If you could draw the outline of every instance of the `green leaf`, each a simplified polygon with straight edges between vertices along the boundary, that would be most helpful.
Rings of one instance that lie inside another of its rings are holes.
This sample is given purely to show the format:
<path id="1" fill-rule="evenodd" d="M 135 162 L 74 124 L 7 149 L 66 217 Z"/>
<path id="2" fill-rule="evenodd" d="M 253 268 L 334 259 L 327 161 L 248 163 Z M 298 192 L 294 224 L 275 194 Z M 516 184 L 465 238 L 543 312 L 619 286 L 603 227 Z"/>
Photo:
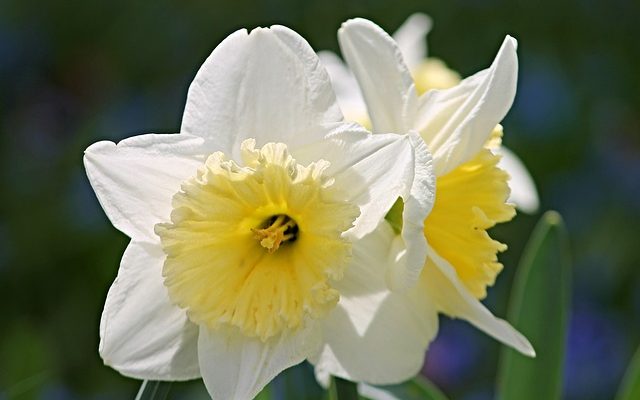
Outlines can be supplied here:
<path id="1" fill-rule="evenodd" d="M 431 382 L 422 376 L 418 376 L 411 380 L 400 384 L 381 386 L 365 386 L 360 390 L 364 398 L 372 400 L 388 400 L 392 399 L 403 400 L 447 400 L 446 396 Z"/>
<path id="2" fill-rule="evenodd" d="M 331 385 L 329 389 L 329 400 L 359 400 L 360 398 L 358 394 L 357 384 L 353 382 L 336 377 L 333 377 L 331 381 Z"/>
<path id="3" fill-rule="evenodd" d="M 19 321 L 1 334 L 0 347 L 0 386 L 0 398 L 6 397 L 10 399 L 28 400 L 41 398 L 43 389 L 51 379 L 54 371 L 51 344 L 47 342 L 42 334 L 32 325 L 23 321 Z"/>
<path id="4" fill-rule="evenodd" d="M 266 386 L 255 398 L 254 400 L 271 400 L 272 398 L 272 391 L 270 386 Z"/>
<path id="5" fill-rule="evenodd" d="M 557 212 L 549 211 L 543 215 L 535 229 L 526 247 L 515 277 L 508 313 L 508 319 L 511 324 L 530 340 L 537 354 L 536 358 L 528 358 L 505 346 L 501 355 L 498 377 L 498 388 L 499 398 L 503 400 L 552 400 L 561 398 L 568 318 L 570 310 L 570 253 L 567 233 L 561 217 Z"/>
<path id="6" fill-rule="evenodd" d="M 171 382 L 157 381 L 151 381 L 145 380 L 141 385 L 135 400 L 165 400 L 167 397 L 171 386 Z"/>
<path id="7" fill-rule="evenodd" d="M 635 400 L 640 399 L 640 347 L 636 352 L 628 367 L 619 389 L 616 399 L 619 400 Z"/>

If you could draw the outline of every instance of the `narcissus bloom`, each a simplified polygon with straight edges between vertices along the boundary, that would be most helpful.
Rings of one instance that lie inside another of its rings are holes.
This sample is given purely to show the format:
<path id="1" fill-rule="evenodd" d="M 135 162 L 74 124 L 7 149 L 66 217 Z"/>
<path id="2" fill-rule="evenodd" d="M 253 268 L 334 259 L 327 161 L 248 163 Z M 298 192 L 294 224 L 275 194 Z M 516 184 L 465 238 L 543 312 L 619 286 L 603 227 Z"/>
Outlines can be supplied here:
<path id="1" fill-rule="evenodd" d="M 396 43 L 403 60 L 413 79 L 417 94 L 421 95 L 429 90 L 450 88 L 460 83 L 461 77 L 457 72 L 452 70 L 440 59 L 431 56 L 427 57 L 427 47 L 426 36 L 432 28 L 432 20 L 426 15 L 418 13 L 410 16 L 400 28 L 392 36 Z M 324 51 L 319 53 L 321 60 L 325 65 L 334 85 L 338 100 L 346 119 L 358 122 L 370 128 L 371 124 L 361 92 L 355 77 L 343 62 L 334 53 Z M 491 148 L 492 152 L 500 154 L 499 167 L 510 174 L 510 194 L 509 201 L 515 204 L 519 210 L 530 213 L 537 211 L 539 204 L 539 199 L 534 182 L 522 161 L 511 151 L 496 141 Z M 495 135 L 502 135 L 502 127 L 497 125 Z"/>
<path id="2" fill-rule="evenodd" d="M 418 339 L 425 349 L 437 330 L 437 311 L 464 319 L 497 339 L 527 355 L 535 355 L 529 341 L 504 321 L 496 317 L 479 301 L 486 296 L 486 287 L 492 285 L 502 266 L 497 259 L 497 253 L 504 250 L 506 246 L 490 238 L 486 231 L 497 223 L 510 220 L 515 214 L 514 206 L 506 202 L 509 195 L 508 175 L 498 167 L 499 157 L 490 150 L 499 143 L 500 137 L 494 129 L 508 111 L 515 95 L 517 75 L 516 40 L 507 36 L 491 67 L 461 81 L 452 88 L 439 90 L 435 89 L 418 96 L 415 83 L 395 41 L 374 23 L 360 18 L 346 22 L 339 31 L 339 41 L 343 54 L 360 85 L 374 132 L 419 133 L 432 154 L 436 181 L 436 200 L 432 211 L 426 219 L 423 232 L 428 242 L 429 253 L 421 273 L 415 275 L 415 284 L 405 293 L 392 286 L 394 301 L 403 302 L 405 306 L 424 327 L 423 331 L 430 336 Z M 349 379 L 379 384 L 392 383 L 383 375 L 354 375 L 349 368 L 361 354 L 377 353 L 367 340 L 356 342 L 358 346 L 352 347 L 353 358 L 346 360 L 336 356 L 354 341 L 344 335 L 342 345 L 327 346 L 316 363 L 316 372 L 322 382 L 329 373 Z M 383 243 L 392 242 L 391 249 L 402 249 L 394 230 L 399 230 L 398 215 L 403 215 L 402 201 L 398 201 L 387 217 L 390 223 L 383 225 L 368 239 L 379 243 L 375 248 L 384 248 Z M 417 373 L 423 361 L 423 350 L 402 359 L 402 367 L 395 367 L 405 373 L 411 370 Z M 362 337 L 366 337 L 370 327 L 363 323 L 360 327 Z M 383 249 L 379 256 L 373 255 L 371 264 L 383 256 Z M 402 260 L 402 254 L 398 254 L 396 260 Z M 394 326 L 400 333 L 405 329 Z"/>
<path id="3" fill-rule="evenodd" d="M 239 30 L 223 41 L 203 64 L 190 87 L 180 134 L 144 134 L 115 143 L 99 142 L 87 148 L 84 159 L 88 177 L 105 212 L 115 227 L 131 238 L 116 279 L 109 291 L 100 325 L 100 353 L 105 363 L 128 377 L 157 380 L 186 380 L 202 377 L 214 399 L 251 399 L 279 372 L 306 359 L 315 357 L 322 347 L 353 328 L 352 320 L 412 321 L 402 303 L 390 304 L 374 294 L 368 279 L 383 283 L 388 269 L 368 269 L 376 243 L 368 239 L 399 195 L 408 207 L 405 235 L 412 240 L 412 255 L 393 270 L 400 276 L 407 270 L 418 270 L 427 250 L 422 223 L 433 204 L 434 180 L 427 148 L 417 135 L 371 134 L 355 124 L 344 123 L 327 74 L 309 45 L 293 31 L 277 26 L 270 29 Z M 407 352 L 405 343 L 394 344 L 394 333 L 381 330 L 376 338 L 387 343 L 391 353 Z M 385 366 L 353 365 L 354 374 L 364 373 L 358 369 L 375 369 L 375 374 L 384 374 Z M 349 358 L 351 350 L 335 355 Z"/>

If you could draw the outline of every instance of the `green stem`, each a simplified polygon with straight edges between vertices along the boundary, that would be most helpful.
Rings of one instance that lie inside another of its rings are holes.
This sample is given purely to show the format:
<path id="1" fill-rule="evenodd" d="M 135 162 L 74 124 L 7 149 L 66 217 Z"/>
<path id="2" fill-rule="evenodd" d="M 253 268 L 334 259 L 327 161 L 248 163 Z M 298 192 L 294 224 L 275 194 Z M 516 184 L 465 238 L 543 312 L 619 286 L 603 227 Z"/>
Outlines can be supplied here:
<path id="1" fill-rule="evenodd" d="M 165 400 L 167 397 L 171 386 L 171 382 L 157 381 L 149 381 L 145 380 L 141 385 L 135 400 Z"/>
<path id="2" fill-rule="evenodd" d="M 359 398 L 357 387 L 356 383 L 333 376 L 330 391 L 330 400 L 358 400 Z"/>

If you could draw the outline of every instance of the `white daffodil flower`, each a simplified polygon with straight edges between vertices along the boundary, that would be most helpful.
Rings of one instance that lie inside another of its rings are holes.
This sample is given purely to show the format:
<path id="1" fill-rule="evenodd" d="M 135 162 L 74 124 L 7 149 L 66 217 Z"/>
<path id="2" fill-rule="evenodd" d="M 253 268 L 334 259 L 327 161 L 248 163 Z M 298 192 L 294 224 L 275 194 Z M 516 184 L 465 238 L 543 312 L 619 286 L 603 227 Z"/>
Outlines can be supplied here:
<path id="1" fill-rule="evenodd" d="M 497 223 L 511 219 L 515 213 L 514 207 L 506 202 L 509 194 L 508 175 L 497 167 L 499 157 L 490 150 L 500 138 L 494 129 L 508 111 L 515 95 L 517 75 L 516 40 L 508 36 L 490 67 L 462 81 L 451 89 L 431 90 L 418 97 L 415 83 L 395 41 L 379 27 L 368 20 L 354 19 L 344 23 L 338 34 L 342 51 L 362 90 L 374 132 L 418 132 L 431 152 L 436 176 L 436 200 L 431 212 L 425 221 L 424 231 L 429 247 L 429 253 L 421 273 L 417 275 L 415 285 L 406 291 L 394 290 L 389 296 L 393 301 L 406 304 L 403 308 L 425 326 L 424 332 L 431 336 L 416 338 L 426 349 L 437 329 L 437 312 L 465 319 L 490 335 L 526 355 L 533 356 L 534 351 L 528 340 L 502 319 L 496 318 L 480 301 L 486 294 L 486 287 L 493 283 L 502 266 L 497 259 L 497 252 L 505 250 L 506 246 L 490 238 L 486 231 Z M 367 340 L 357 341 L 340 331 L 341 339 L 326 347 L 315 362 L 319 382 L 325 382 L 329 374 L 375 384 L 395 383 L 402 380 L 399 373 L 395 382 L 388 380 L 389 376 L 365 370 L 369 375 L 353 375 L 351 365 L 368 362 L 362 355 L 378 351 Z M 392 250 L 398 250 L 396 260 L 402 261 L 404 252 L 401 238 L 394 233 L 393 227 L 397 228 L 397 215 L 404 213 L 400 200 L 387 216 L 391 223 L 383 225 L 366 239 L 379 243 L 375 248 L 392 241 Z M 389 367 L 417 373 L 422 362 L 424 351 L 404 355 L 404 370 L 394 363 Z M 379 328 L 365 320 L 358 327 L 361 338 Z M 337 355 L 351 347 L 352 357 L 344 359 Z M 373 257 L 369 269 L 384 267 Z M 394 324 L 395 331 L 410 330 Z M 397 340 L 408 341 L 408 337 L 399 335 Z"/>
<path id="2" fill-rule="evenodd" d="M 87 148 L 84 159 L 87 174 L 99 201 L 114 226 L 131 238 L 116 279 L 109 291 L 100 324 L 100 353 L 105 363 L 127 376 L 155 380 L 187 380 L 201 377 L 214 399 L 251 399 L 282 370 L 314 356 L 343 333 L 349 337 L 365 323 L 379 325 L 368 341 L 385 344 L 384 354 L 421 352 L 421 338 L 430 336 L 402 302 L 392 302 L 377 293 L 387 268 L 368 268 L 372 259 L 388 256 L 390 242 L 371 241 L 372 233 L 400 195 L 409 209 L 405 236 L 411 238 L 415 255 L 397 270 L 419 270 L 427 251 L 422 222 L 432 206 L 435 180 L 426 147 L 418 135 L 371 134 L 355 124 L 344 122 L 327 74 L 307 42 L 293 31 L 279 26 L 237 31 L 224 40 L 206 60 L 190 86 L 180 134 L 150 134 L 133 137 L 116 144 L 104 140 Z M 389 365 L 354 364 L 353 374 L 365 374 L 364 368 L 382 376 Z M 398 333 L 381 328 L 390 323 L 405 327 L 407 340 L 398 340 Z M 346 348 L 334 356 L 347 359 L 353 350 Z"/>
<path id="3" fill-rule="evenodd" d="M 448 89 L 460 83 L 461 78 L 458 73 L 448 68 L 442 60 L 432 57 L 427 57 L 427 44 L 426 37 L 432 26 L 432 20 L 425 14 L 417 13 L 410 16 L 405 22 L 392 36 L 395 41 L 406 66 L 409 70 L 415 85 L 415 89 L 419 95 L 433 89 Z M 356 79 L 353 74 L 340 58 L 331 52 L 324 51 L 319 53 L 321 60 L 325 65 L 333 83 L 336 93 L 338 102 L 347 120 L 355 121 L 370 128 L 371 124 L 365 103 Z M 494 153 L 501 155 L 499 166 L 510 174 L 510 194 L 509 201 L 515 204 L 519 210 L 529 213 L 535 213 L 539 206 L 539 199 L 533 179 L 522 162 L 512 151 L 498 144 L 491 149 Z M 495 131 L 498 136 L 502 131 Z M 499 126 L 495 129 L 500 130 Z"/>

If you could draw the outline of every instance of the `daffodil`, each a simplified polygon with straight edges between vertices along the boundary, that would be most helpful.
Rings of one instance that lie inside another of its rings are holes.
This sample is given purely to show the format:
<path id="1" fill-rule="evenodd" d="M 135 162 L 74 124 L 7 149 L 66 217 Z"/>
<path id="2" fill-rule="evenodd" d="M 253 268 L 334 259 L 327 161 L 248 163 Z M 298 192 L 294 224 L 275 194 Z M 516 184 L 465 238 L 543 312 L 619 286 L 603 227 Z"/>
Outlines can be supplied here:
<path id="1" fill-rule="evenodd" d="M 373 278 L 381 296 L 388 296 L 390 302 L 403 303 L 405 312 L 414 316 L 417 324 L 422 324 L 424 336 L 418 336 L 420 330 L 402 326 L 405 321 L 395 320 L 386 328 L 399 332 L 409 332 L 423 347 L 413 354 L 405 353 L 403 360 L 395 360 L 391 367 L 400 371 L 391 382 L 389 376 L 365 370 L 359 375 L 353 374 L 352 364 L 368 362 L 363 355 L 377 352 L 369 340 L 355 341 L 340 331 L 342 340 L 328 344 L 315 362 L 317 376 L 322 383 L 331 374 L 354 380 L 377 384 L 387 384 L 403 380 L 418 372 L 423 360 L 424 351 L 437 331 L 437 312 L 464 319 L 488 334 L 526 355 L 533 356 L 534 351 L 528 340 L 502 319 L 496 318 L 481 302 L 503 266 L 497 260 L 497 253 L 506 249 L 505 245 L 490 238 L 486 231 L 497 223 L 510 220 L 515 214 L 514 207 L 506 201 L 509 195 L 508 175 L 498 167 L 499 157 L 490 150 L 501 140 L 495 128 L 509 110 L 515 95 L 517 76 L 516 40 L 507 36 L 490 67 L 462 81 L 452 88 L 428 91 L 419 97 L 416 91 L 416 84 L 395 41 L 374 23 L 363 19 L 354 19 L 344 23 L 338 35 L 343 54 L 360 85 L 374 132 L 419 133 L 432 154 L 436 181 L 436 197 L 433 209 L 425 221 L 423 234 L 427 239 L 429 250 L 427 259 L 413 286 L 406 290 L 391 286 L 392 291 L 385 292 L 382 282 Z M 396 260 L 403 260 L 403 243 L 395 233 L 401 224 L 397 217 L 404 214 L 403 202 L 399 200 L 387 216 L 389 223 L 382 225 L 366 239 L 378 243 L 379 253 L 371 256 L 371 269 L 384 267 L 379 261 L 384 253 L 384 243 L 391 243 L 391 251 L 398 250 Z M 366 320 L 359 323 L 355 335 L 365 339 L 380 327 Z M 349 359 L 338 356 L 348 348 L 353 350 Z M 409 340 L 409 336 L 398 333 L 398 341 Z"/>
<path id="2" fill-rule="evenodd" d="M 426 146 L 417 135 L 371 134 L 357 125 L 343 122 L 328 76 L 312 49 L 300 36 L 287 28 L 276 26 L 269 29 L 239 30 L 224 40 L 206 60 L 190 86 L 180 134 L 149 134 L 128 138 L 116 144 L 104 140 L 87 148 L 84 159 L 87 175 L 106 214 L 114 226 L 132 239 L 122 258 L 118 275 L 109 291 L 100 324 L 100 353 L 105 363 L 127 376 L 155 380 L 186 380 L 201 377 L 214 399 L 251 399 L 280 371 L 316 355 L 342 332 L 352 332 L 354 321 L 370 320 L 413 322 L 401 303 L 389 304 L 375 293 L 376 285 L 387 280 L 388 268 L 368 269 L 371 258 L 381 253 L 371 237 L 399 195 L 405 201 L 407 221 L 403 230 L 412 251 L 393 270 L 396 275 L 420 269 L 427 251 L 422 224 L 433 203 L 434 179 Z M 376 340 L 389 343 L 387 353 L 414 351 L 419 344 L 394 343 L 394 332 L 379 331 Z M 354 374 L 364 374 L 358 369 L 369 369 L 383 375 L 385 366 L 354 365 Z M 347 358 L 352 352 L 348 348 L 337 356 Z M 347 301 L 355 292 L 359 301 Z"/>
<path id="3" fill-rule="evenodd" d="M 392 36 L 413 79 L 416 92 L 420 95 L 432 89 L 448 89 L 460 83 L 461 79 L 460 75 L 451 69 L 440 59 L 427 55 L 427 44 L 426 37 L 432 26 L 432 20 L 425 14 L 417 13 L 410 16 L 405 22 Z M 334 53 L 324 51 L 319 54 L 329 73 L 335 88 L 337 98 L 346 119 L 358 122 L 370 128 L 371 124 L 365 103 L 356 79 L 353 74 L 341 60 Z M 510 194 L 509 201 L 515 204 L 521 211 L 532 213 L 538 209 L 539 199 L 534 182 L 522 161 L 514 153 L 504 146 L 499 141 L 495 141 L 491 147 L 492 152 L 500 154 L 499 167 L 510 174 Z M 502 127 L 497 125 L 494 133 L 497 137 L 502 135 Z"/>

